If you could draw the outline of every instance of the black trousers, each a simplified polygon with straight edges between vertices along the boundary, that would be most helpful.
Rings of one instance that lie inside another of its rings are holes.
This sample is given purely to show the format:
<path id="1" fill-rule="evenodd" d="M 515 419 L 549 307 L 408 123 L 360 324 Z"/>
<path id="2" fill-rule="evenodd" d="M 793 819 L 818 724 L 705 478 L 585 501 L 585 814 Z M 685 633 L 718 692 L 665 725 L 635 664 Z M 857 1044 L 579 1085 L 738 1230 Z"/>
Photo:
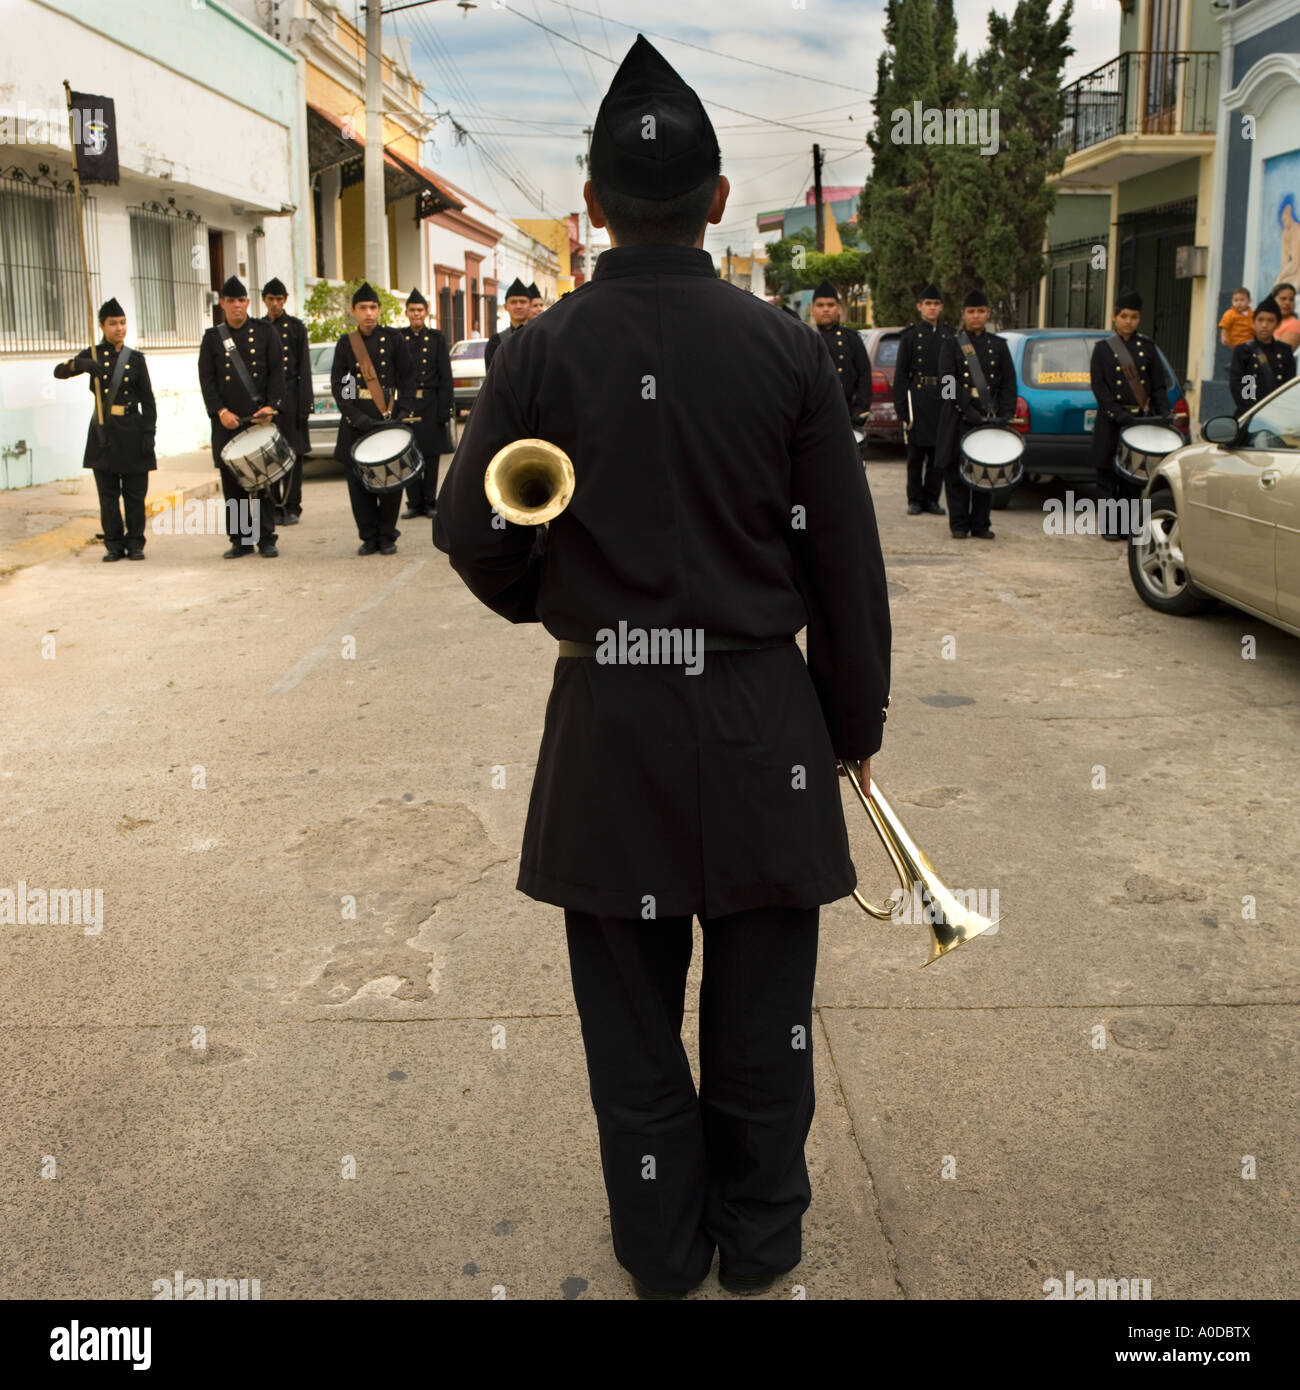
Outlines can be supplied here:
<path id="1" fill-rule="evenodd" d="M 654 1290 L 687 1291 L 706 1278 L 716 1246 L 725 1267 L 739 1275 L 786 1271 L 801 1260 L 801 1218 L 812 1200 L 803 1147 L 813 1118 L 812 999 L 817 950 L 819 909 L 761 908 L 701 922 L 705 952 L 699 1007 L 700 1090 L 697 1095 L 680 1033 L 693 940 L 690 916 L 647 921 L 607 918 L 565 910 L 573 988 L 581 1024 L 616 1256 L 623 1267 Z"/>
<path id="2" fill-rule="evenodd" d="M 285 499 L 283 509 L 285 513 L 297 516 L 301 515 L 302 480 L 303 476 L 303 458 L 301 454 L 296 454 L 294 463 L 290 472 L 284 494 Z"/>
<path id="3" fill-rule="evenodd" d="M 231 544 L 259 545 L 276 541 L 274 504 L 266 495 L 248 493 L 231 469 L 223 463 L 220 468 L 223 497 L 226 503 L 225 512 L 226 531 Z M 231 502 L 244 505 L 232 507 Z"/>
<path id="4" fill-rule="evenodd" d="M 935 445 L 921 445 L 909 442 L 907 449 L 907 502 L 922 505 L 937 504 L 942 493 L 944 480 L 942 468 L 936 463 Z"/>
<path id="5" fill-rule="evenodd" d="M 948 491 L 948 530 L 953 531 L 985 531 L 993 512 L 993 494 L 970 486 L 964 482 L 955 462 L 948 465 L 944 478 Z"/>
<path id="6" fill-rule="evenodd" d="M 1129 536 L 1132 530 L 1131 521 L 1135 519 L 1133 502 L 1141 496 L 1141 487 L 1122 475 L 1113 466 L 1096 469 L 1098 504 L 1108 501 L 1125 503 L 1122 508 L 1099 508 L 1099 528 L 1102 534 Z"/>
<path id="7" fill-rule="evenodd" d="M 425 464 L 419 475 L 405 485 L 405 493 L 408 506 L 412 508 L 421 508 L 431 513 L 435 510 L 440 460 L 440 453 L 424 453 Z"/>
<path id="8" fill-rule="evenodd" d="M 400 534 L 397 525 L 401 508 L 402 492 L 400 488 L 383 494 L 371 492 L 362 484 L 353 467 L 349 465 L 347 474 L 350 502 L 360 538 L 364 542 L 374 542 L 380 545 L 395 542 Z"/>
<path id="9" fill-rule="evenodd" d="M 102 532 L 106 550 L 122 556 L 129 550 L 143 550 L 145 543 L 145 507 L 149 476 L 148 472 L 120 473 L 94 468 L 93 472 L 99 499 Z"/>

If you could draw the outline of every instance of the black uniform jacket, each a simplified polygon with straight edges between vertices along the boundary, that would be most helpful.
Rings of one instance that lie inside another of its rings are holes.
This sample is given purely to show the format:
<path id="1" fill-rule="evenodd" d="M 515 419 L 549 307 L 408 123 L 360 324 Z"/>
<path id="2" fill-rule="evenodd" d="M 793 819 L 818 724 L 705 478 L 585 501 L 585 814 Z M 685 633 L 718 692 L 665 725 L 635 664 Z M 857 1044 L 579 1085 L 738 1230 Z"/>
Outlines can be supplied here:
<path id="1" fill-rule="evenodd" d="M 1296 376 L 1296 361 L 1294 352 L 1290 346 L 1275 339 L 1266 346 L 1253 337 L 1234 348 L 1229 361 L 1228 374 L 1229 387 L 1236 407 L 1235 412 L 1239 417 L 1284 383 Z M 1266 365 L 1260 365 L 1260 356 Z"/>
<path id="2" fill-rule="evenodd" d="M 872 402 L 872 371 L 868 353 L 859 332 L 837 325 L 816 328 L 829 352 L 841 384 L 852 422 L 857 425 L 870 409 Z"/>
<path id="3" fill-rule="evenodd" d="M 119 352 L 104 339 L 93 349 L 87 348 L 73 358 L 55 365 L 52 375 L 63 380 L 86 372 L 90 378 L 88 385 L 92 395 L 92 412 L 83 459 L 83 467 L 119 473 L 140 473 L 155 470 L 156 405 L 144 355 L 132 348 L 123 370 L 121 383 L 111 409 L 108 400 L 110 387 Z M 96 375 L 101 383 L 106 441 L 102 442 L 96 429 L 97 417 L 93 403 Z"/>
<path id="4" fill-rule="evenodd" d="M 509 326 L 492 334 L 489 338 L 484 354 L 485 369 L 490 366 L 496 353 L 502 345 L 529 323 L 530 319 L 525 321 L 517 327 Z"/>
<path id="5" fill-rule="evenodd" d="M 285 383 L 285 407 L 282 417 L 277 417 L 277 425 L 299 455 L 308 454 L 310 447 L 308 420 L 312 413 L 314 400 L 308 334 L 305 324 L 293 315 L 283 314 L 277 319 L 266 317 L 265 321 L 271 325 L 280 339 Z"/>
<path id="6" fill-rule="evenodd" d="M 893 399 L 900 421 L 910 421 L 908 443 L 924 448 L 932 448 L 937 444 L 939 422 L 944 406 L 939 379 L 941 374 L 940 357 L 943 341 L 953 335 L 953 330 L 941 321 L 933 325 L 920 320 L 904 329 L 900 335 L 893 384 Z"/>
<path id="7" fill-rule="evenodd" d="M 337 341 L 331 372 L 331 390 L 342 416 L 333 457 L 351 466 L 351 448 L 357 437 L 383 418 L 379 405 L 372 397 L 355 357 L 347 334 Z M 402 330 L 378 324 L 363 340 L 381 390 L 389 406 L 388 421 L 416 426 L 409 418 L 415 411 L 416 372 L 406 348 Z"/>
<path id="8" fill-rule="evenodd" d="M 1006 424 L 1014 417 L 1017 394 L 1017 379 L 1009 348 L 1003 338 L 986 330 L 968 335 L 983 370 L 991 412 L 987 415 L 980 405 L 965 354 L 955 330 L 942 340 L 939 362 L 941 383 L 948 378 L 956 381 L 956 396 L 944 400 L 939 422 L 936 450 L 936 462 L 942 459 L 944 466 L 956 466 L 959 438 L 971 428 L 994 421 Z"/>
<path id="9" fill-rule="evenodd" d="M 415 414 L 421 418 L 416 433 L 421 452 L 426 455 L 450 453 L 454 447 L 447 423 L 452 413 L 454 396 L 449 349 L 442 331 L 425 326 L 419 333 L 409 326 L 400 329 L 415 372 Z"/>
<path id="10" fill-rule="evenodd" d="M 1139 418 L 1139 406 L 1118 358 L 1106 337 L 1097 341 L 1092 352 L 1090 367 L 1091 385 L 1098 407 L 1093 430 L 1089 459 L 1095 468 L 1112 469 L 1120 432 Z M 1154 417 L 1168 416 L 1171 411 L 1167 397 L 1164 368 L 1153 340 L 1135 332 L 1127 341 L 1128 351 L 1148 393 L 1147 415 Z"/>
<path id="11" fill-rule="evenodd" d="M 292 424 L 285 406 L 285 384 L 282 346 L 278 334 L 265 320 L 249 318 L 237 329 L 230 330 L 234 348 L 246 365 L 250 378 L 262 397 L 260 402 L 252 400 L 244 388 L 217 327 L 207 329 L 200 343 L 198 369 L 200 385 L 206 409 L 212 420 L 212 449 L 214 464 L 220 466 L 221 448 L 245 425 L 229 431 L 219 421 L 219 411 L 224 407 L 242 419 L 250 417 L 265 404 L 276 411 L 273 422 L 287 436 Z"/>
<path id="12" fill-rule="evenodd" d="M 868 757 L 880 748 L 889 681 L 890 629 L 884 570 L 872 503 L 835 370 L 814 332 L 716 277 L 709 253 L 695 248 L 627 246 L 602 253 L 592 279 L 504 344 L 482 388 L 439 500 L 434 539 L 478 598 L 513 622 L 541 621 L 554 637 L 597 642 L 602 629 L 701 629 L 706 636 L 753 640 L 790 638 L 807 626 L 808 663 L 792 641 L 764 650 L 706 652 L 698 675 L 686 665 L 620 664 L 557 656 L 526 824 L 518 887 L 533 898 L 584 911 L 624 917 L 693 913 L 720 916 L 760 905 L 812 906 L 845 896 L 854 884 L 834 757 Z M 502 445 L 525 436 L 548 439 L 571 456 L 577 480 L 573 500 L 535 548 L 535 527 L 496 526 L 484 492 L 485 467 Z"/>

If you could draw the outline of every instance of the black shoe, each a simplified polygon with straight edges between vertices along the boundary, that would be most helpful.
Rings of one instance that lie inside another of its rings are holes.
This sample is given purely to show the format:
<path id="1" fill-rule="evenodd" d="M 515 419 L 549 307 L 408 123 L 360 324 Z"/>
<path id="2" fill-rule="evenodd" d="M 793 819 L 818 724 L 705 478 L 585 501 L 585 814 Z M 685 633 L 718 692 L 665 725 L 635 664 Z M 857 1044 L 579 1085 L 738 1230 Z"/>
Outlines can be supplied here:
<path id="1" fill-rule="evenodd" d="M 133 561 L 142 561 L 146 558 L 142 548 L 136 548 L 127 550 L 126 559 Z"/>
<path id="2" fill-rule="evenodd" d="M 909 502 L 907 509 L 908 515 L 920 515 L 923 511 L 921 504 L 914 502 Z"/>
<path id="3" fill-rule="evenodd" d="M 117 551 L 108 551 L 102 558 L 102 562 L 115 562 L 124 558 L 123 552 Z"/>
<path id="4" fill-rule="evenodd" d="M 945 509 L 937 503 L 932 502 L 926 504 L 923 509 L 925 513 L 935 515 L 946 515 Z"/>
<path id="5" fill-rule="evenodd" d="M 384 555 L 392 555 L 397 553 L 397 547 L 393 542 L 383 543 L 379 548 L 380 553 Z"/>
<path id="6" fill-rule="evenodd" d="M 720 1286 L 730 1292 L 743 1296 L 751 1295 L 763 1292 L 770 1288 L 779 1276 L 775 1273 L 752 1275 L 738 1275 L 720 1267 L 718 1277 Z"/>
<path id="7" fill-rule="evenodd" d="M 958 530 L 954 529 L 950 533 L 953 539 L 964 539 L 969 538 L 970 533 L 969 530 Z"/>
<path id="8" fill-rule="evenodd" d="M 366 541 L 358 548 L 357 555 L 368 555 L 376 553 L 380 550 L 378 542 L 372 541 Z"/>
<path id="9" fill-rule="evenodd" d="M 1117 532 L 1115 533 L 1103 533 L 1103 540 L 1114 542 L 1125 542 L 1128 538 L 1125 534 Z"/>
<path id="10" fill-rule="evenodd" d="M 972 533 L 977 538 L 987 540 L 991 540 L 995 539 L 995 535 L 994 531 L 988 528 L 981 528 Z"/>
<path id="11" fill-rule="evenodd" d="M 258 548 L 259 552 L 263 557 L 273 558 L 279 555 L 277 546 L 273 541 L 267 543 L 259 544 Z"/>
<path id="12" fill-rule="evenodd" d="M 234 542 L 227 551 L 223 552 L 223 558 L 240 558 L 246 555 L 252 555 L 254 547 L 243 544 L 239 542 Z"/>
<path id="13" fill-rule="evenodd" d="M 423 507 L 417 507 L 413 505 L 407 508 L 402 514 L 402 519 L 410 519 L 428 515 L 427 510 Z"/>
<path id="14" fill-rule="evenodd" d="M 277 523 L 288 526 L 299 524 L 300 516 L 297 514 L 289 512 L 277 517 Z"/>
<path id="15" fill-rule="evenodd" d="M 653 1290 L 644 1284 L 633 1276 L 633 1285 L 638 1299 L 667 1300 L 684 1299 L 685 1292 L 672 1292 Z"/>

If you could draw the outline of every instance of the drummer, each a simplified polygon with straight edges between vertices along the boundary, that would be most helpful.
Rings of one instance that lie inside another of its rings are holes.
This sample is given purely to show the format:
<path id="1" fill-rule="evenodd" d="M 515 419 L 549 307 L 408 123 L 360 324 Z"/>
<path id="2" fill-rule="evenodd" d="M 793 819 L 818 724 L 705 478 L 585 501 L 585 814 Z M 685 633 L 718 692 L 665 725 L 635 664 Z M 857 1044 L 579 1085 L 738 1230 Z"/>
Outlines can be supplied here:
<path id="1" fill-rule="evenodd" d="M 251 423 L 269 422 L 283 410 L 285 387 L 282 343 L 274 327 L 267 320 L 249 318 L 249 293 L 241 281 L 231 275 L 221 287 L 218 298 L 225 322 L 205 330 L 199 349 L 198 372 L 203 399 L 211 420 L 212 457 L 220 472 L 230 546 L 223 558 L 251 555 L 254 544 L 264 558 L 278 555 L 273 500 L 249 495 L 234 472 L 221 459 L 221 450 L 237 432 Z"/>
<path id="2" fill-rule="evenodd" d="M 1138 333 L 1143 299 L 1136 292 L 1125 292 L 1116 298 L 1113 315 L 1114 336 L 1096 341 L 1090 364 L 1091 385 L 1098 407 L 1094 423 L 1090 459 L 1096 471 L 1101 535 L 1107 541 L 1125 541 L 1131 529 L 1123 515 L 1131 508 L 1112 505 L 1118 501 L 1135 501 L 1141 489 L 1115 469 L 1115 457 L 1123 429 L 1138 422 L 1167 423 L 1170 416 L 1163 366 L 1154 340 Z"/>
<path id="3" fill-rule="evenodd" d="M 358 554 L 396 554 L 397 525 L 402 499 L 402 489 L 376 494 L 365 487 L 351 455 L 352 445 L 363 434 L 386 420 L 397 424 L 414 413 L 416 402 L 417 374 L 406 347 L 402 330 L 379 324 L 380 306 L 377 292 L 365 282 L 352 295 L 352 312 L 358 330 L 340 337 L 336 345 L 331 373 L 332 393 L 341 415 L 334 457 L 345 465 L 352 510 L 361 541 Z"/>
<path id="4" fill-rule="evenodd" d="M 989 491 L 970 487 L 960 474 L 961 440 L 975 428 L 1009 424 L 1014 415 L 1017 389 L 1016 371 L 1005 339 L 986 330 L 990 310 L 986 294 L 976 287 L 963 299 L 962 328 L 942 341 L 939 358 L 940 396 L 946 404 L 939 420 L 935 459 L 944 469 L 951 535 L 958 540 L 973 536 L 992 541 L 996 535 L 990 527 L 992 496 Z"/>
<path id="5" fill-rule="evenodd" d="M 1252 337 L 1234 347 L 1228 367 L 1228 381 L 1238 418 L 1296 374 L 1295 354 L 1288 345 L 1274 336 L 1281 317 L 1281 310 L 1276 300 L 1268 296 L 1254 309 Z"/>

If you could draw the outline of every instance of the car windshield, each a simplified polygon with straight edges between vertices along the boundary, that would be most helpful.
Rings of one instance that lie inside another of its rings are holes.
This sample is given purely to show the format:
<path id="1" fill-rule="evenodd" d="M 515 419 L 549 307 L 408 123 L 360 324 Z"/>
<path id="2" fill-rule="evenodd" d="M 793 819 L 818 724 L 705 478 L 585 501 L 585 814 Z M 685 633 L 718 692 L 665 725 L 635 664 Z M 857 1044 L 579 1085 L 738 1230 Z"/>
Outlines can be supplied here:
<path id="1" fill-rule="evenodd" d="M 451 349 L 449 356 L 454 359 L 462 358 L 475 359 L 480 359 L 484 356 L 487 340 L 483 339 L 458 341 Z"/>
<path id="2" fill-rule="evenodd" d="M 1294 389 L 1296 384 L 1294 379 L 1282 393 L 1251 415 L 1245 424 L 1242 447 L 1258 449 L 1283 450 L 1300 450 L 1300 390 Z"/>
<path id="3" fill-rule="evenodd" d="M 315 375 L 328 374 L 331 370 L 334 351 L 334 344 L 312 344 L 310 350 L 311 371 Z"/>
<path id="4" fill-rule="evenodd" d="M 1040 390 L 1091 391 L 1090 365 L 1092 352 L 1097 341 L 1108 335 L 1092 332 L 1029 339 L 1026 343 L 1021 378 L 1026 386 Z M 1166 364 L 1165 373 L 1167 390 L 1172 392 L 1177 385 L 1171 371 Z"/>
<path id="5" fill-rule="evenodd" d="M 899 337 L 895 335 L 888 335 L 880 338 L 877 342 L 874 350 L 871 354 L 873 367 L 892 366 L 896 365 L 899 343 Z"/>

